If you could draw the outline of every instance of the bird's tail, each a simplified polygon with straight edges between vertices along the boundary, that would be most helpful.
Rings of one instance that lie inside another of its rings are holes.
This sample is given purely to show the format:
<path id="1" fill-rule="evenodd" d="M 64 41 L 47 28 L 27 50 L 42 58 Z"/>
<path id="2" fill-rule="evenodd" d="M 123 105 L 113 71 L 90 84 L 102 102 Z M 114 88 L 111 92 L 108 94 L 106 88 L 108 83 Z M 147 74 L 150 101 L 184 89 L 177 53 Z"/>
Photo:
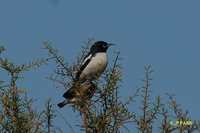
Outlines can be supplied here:
<path id="1" fill-rule="evenodd" d="M 59 103 L 56 105 L 60 108 L 64 107 L 66 104 L 63 102 Z"/>
<path id="2" fill-rule="evenodd" d="M 71 99 L 75 97 L 76 93 L 75 92 L 73 89 L 71 89 L 69 90 L 63 94 L 63 97 L 67 99 Z"/>
<path id="3" fill-rule="evenodd" d="M 72 103 L 76 102 L 77 99 L 75 97 L 71 99 L 66 99 L 62 102 L 57 104 L 57 106 L 61 108 L 68 104 L 72 104 Z"/>
<path id="4" fill-rule="evenodd" d="M 85 101 L 82 99 L 88 100 L 93 96 L 97 89 L 97 87 L 92 83 L 85 83 L 81 85 L 77 91 L 76 93 L 74 89 L 71 89 L 64 93 L 63 96 L 66 99 L 62 102 L 57 104 L 58 106 L 58 107 L 62 108 L 63 107 L 67 104 L 73 104 L 79 101 L 79 102 L 81 101 Z"/>

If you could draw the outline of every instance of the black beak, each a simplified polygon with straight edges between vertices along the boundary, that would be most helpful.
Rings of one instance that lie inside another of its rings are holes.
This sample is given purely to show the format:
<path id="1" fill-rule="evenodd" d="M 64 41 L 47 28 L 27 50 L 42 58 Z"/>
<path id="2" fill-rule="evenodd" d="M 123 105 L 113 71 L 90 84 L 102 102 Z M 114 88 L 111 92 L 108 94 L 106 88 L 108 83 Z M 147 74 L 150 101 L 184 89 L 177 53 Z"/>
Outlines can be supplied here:
<path id="1" fill-rule="evenodd" d="M 108 47 L 116 45 L 117 44 L 109 43 L 108 42 Z"/>

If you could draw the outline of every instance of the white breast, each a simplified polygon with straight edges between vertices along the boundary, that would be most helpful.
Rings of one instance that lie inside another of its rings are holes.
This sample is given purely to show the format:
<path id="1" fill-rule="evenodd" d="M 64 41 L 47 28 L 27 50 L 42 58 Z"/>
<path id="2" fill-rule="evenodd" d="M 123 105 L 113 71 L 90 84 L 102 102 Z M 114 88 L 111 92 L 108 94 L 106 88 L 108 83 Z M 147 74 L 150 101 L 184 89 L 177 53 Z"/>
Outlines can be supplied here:
<path id="1" fill-rule="evenodd" d="M 98 77 L 102 74 L 106 67 L 108 62 L 107 54 L 105 53 L 96 53 L 94 57 L 93 56 L 90 62 L 82 72 L 79 79 L 82 80 L 86 77 L 84 76 L 88 76 L 85 78 L 89 78 L 93 79 Z"/>

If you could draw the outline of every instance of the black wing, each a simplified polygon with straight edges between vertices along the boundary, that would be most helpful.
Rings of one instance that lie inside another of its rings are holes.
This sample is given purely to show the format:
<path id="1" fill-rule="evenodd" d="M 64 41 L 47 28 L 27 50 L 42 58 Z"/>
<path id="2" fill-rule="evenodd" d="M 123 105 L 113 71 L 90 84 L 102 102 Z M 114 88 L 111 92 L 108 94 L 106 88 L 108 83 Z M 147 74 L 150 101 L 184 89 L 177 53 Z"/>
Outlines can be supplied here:
<path id="1" fill-rule="evenodd" d="M 78 81 L 82 72 L 89 63 L 90 62 L 93 55 L 89 52 L 85 57 L 79 71 L 76 73 L 76 78 Z"/>
<path id="2" fill-rule="evenodd" d="M 72 89 L 69 90 L 63 94 L 63 97 L 67 99 L 71 99 L 75 97 L 75 95 L 76 95 L 74 90 Z"/>

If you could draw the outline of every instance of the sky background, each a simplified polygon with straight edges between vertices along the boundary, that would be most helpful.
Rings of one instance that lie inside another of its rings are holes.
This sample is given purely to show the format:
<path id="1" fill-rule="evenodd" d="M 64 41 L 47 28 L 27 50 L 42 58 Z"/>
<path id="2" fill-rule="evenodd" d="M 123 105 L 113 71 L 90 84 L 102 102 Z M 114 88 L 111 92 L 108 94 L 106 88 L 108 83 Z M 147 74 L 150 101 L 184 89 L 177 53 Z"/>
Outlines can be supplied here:
<path id="1" fill-rule="evenodd" d="M 59 49 L 60 55 L 64 56 L 66 61 L 70 62 L 76 59 L 77 54 L 82 50 L 83 41 L 92 38 L 95 40 L 103 40 L 117 44 L 116 46 L 109 49 L 110 65 L 114 57 L 114 51 L 120 51 L 121 53 L 123 68 L 123 83 L 120 92 L 122 99 L 131 94 L 135 91 L 137 86 L 140 87 L 142 84 L 141 80 L 144 76 L 144 65 L 151 65 L 154 71 L 153 76 L 152 99 L 159 95 L 166 97 L 164 93 L 172 93 L 176 94 L 176 100 L 185 109 L 189 110 L 191 118 L 196 120 L 200 118 L 200 107 L 199 103 L 200 99 L 200 89 L 199 85 L 200 81 L 199 75 L 200 75 L 200 18 L 200 0 L 194 0 L 190 1 L 186 0 L 109 0 L 102 0 L 100 1 L 94 0 L 19 0 L 15 1 L 11 0 L 0 0 L 0 43 L 8 50 L 2 55 L 15 63 L 19 64 L 42 57 L 47 56 L 47 51 L 42 50 L 44 41 L 50 41 L 54 47 Z M 52 62 L 47 66 L 43 66 L 39 68 L 22 74 L 25 78 L 19 81 L 19 86 L 24 87 L 30 97 L 37 99 L 35 107 L 43 108 L 42 102 L 51 97 L 54 105 L 63 100 L 62 94 L 65 90 L 62 88 L 56 88 L 47 78 L 53 72 L 54 66 Z M 69 106 L 67 106 L 61 110 L 55 106 L 66 118 L 74 128 L 77 123 L 74 118 L 75 114 Z M 59 119 L 55 122 L 66 132 L 71 132 L 63 121 Z M 0 70 L 0 79 L 7 79 L 6 73 Z M 80 128 L 76 128 L 77 133 Z"/>

